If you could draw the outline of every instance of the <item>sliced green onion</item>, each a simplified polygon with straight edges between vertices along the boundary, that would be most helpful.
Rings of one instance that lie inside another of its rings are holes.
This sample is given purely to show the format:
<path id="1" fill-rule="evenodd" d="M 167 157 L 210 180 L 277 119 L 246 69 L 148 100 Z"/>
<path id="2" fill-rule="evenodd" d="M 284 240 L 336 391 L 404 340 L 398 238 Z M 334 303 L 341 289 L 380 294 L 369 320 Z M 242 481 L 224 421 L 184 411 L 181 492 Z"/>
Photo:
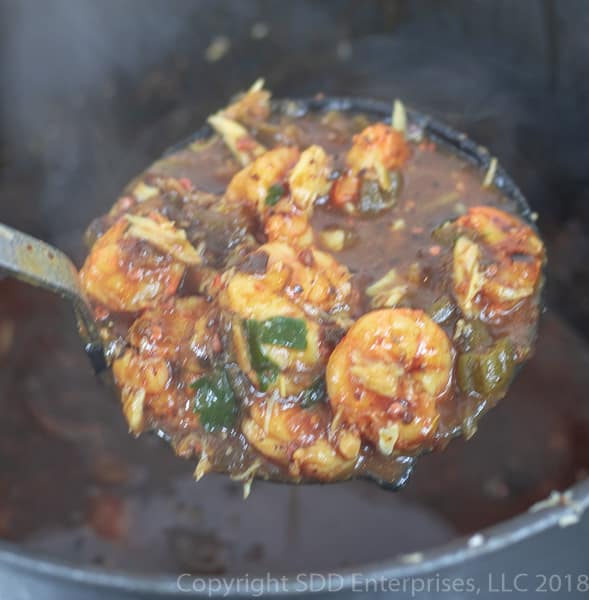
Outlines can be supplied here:
<path id="1" fill-rule="evenodd" d="M 273 206 L 277 204 L 286 191 L 284 185 L 278 183 L 271 186 L 268 190 L 265 200 L 265 204 L 268 206 Z"/>
<path id="2" fill-rule="evenodd" d="M 201 424 L 208 431 L 215 431 L 219 429 L 231 427 L 234 422 L 237 411 L 237 404 L 234 392 L 230 384 L 225 369 L 215 369 L 212 373 L 197 380 L 190 386 L 196 391 L 193 411 L 199 415 Z"/>
<path id="3" fill-rule="evenodd" d="M 307 325 L 304 319 L 290 317 L 278 316 L 259 322 L 258 323 L 258 338 L 261 343 L 275 345 L 298 350 L 305 350 L 307 347 Z"/>
<path id="4" fill-rule="evenodd" d="M 326 383 L 324 377 L 320 377 L 315 380 L 311 386 L 303 391 L 299 396 L 299 403 L 304 408 L 308 408 L 321 401 L 326 397 Z"/>

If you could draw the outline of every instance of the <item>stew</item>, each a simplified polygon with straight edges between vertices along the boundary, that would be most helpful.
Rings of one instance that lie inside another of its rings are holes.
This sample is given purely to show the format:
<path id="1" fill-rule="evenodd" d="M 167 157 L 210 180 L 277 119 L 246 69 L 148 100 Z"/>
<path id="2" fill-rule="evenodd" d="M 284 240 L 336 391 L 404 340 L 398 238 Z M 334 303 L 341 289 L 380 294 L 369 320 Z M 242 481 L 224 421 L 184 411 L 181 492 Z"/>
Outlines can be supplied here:
<path id="1" fill-rule="evenodd" d="M 107 215 L 96 220 L 87 231 L 91 250 L 80 276 L 99 320 L 126 418 L 133 434 L 155 429 L 167 436 L 179 456 L 198 456 L 197 479 L 210 471 L 225 471 L 248 487 L 254 477 L 296 481 L 332 481 L 366 474 L 388 483 L 401 480 L 413 456 L 442 447 L 456 434 L 473 435 L 479 417 L 505 395 L 516 369 L 532 352 L 540 309 L 544 247 L 532 226 L 517 216 L 514 204 L 493 187 L 495 160 L 484 173 L 429 138 L 408 117 L 398 101 L 388 124 L 358 113 L 305 111 L 294 103 L 276 109 L 262 83 L 258 83 L 208 120 L 213 131 L 158 161 L 129 185 Z"/>

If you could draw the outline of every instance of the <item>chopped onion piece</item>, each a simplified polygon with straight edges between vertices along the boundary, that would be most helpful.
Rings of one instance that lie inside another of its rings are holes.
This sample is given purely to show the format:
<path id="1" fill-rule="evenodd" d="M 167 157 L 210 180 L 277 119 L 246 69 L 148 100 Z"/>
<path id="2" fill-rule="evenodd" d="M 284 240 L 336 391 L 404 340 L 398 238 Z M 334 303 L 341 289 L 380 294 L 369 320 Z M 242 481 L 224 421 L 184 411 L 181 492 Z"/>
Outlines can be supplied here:
<path id="1" fill-rule="evenodd" d="M 483 181 L 482 186 L 484 188 L 489 188 L 493 183 L 497 167 L 498 162 L 496 158 L 492 158 L 489 164 L 489 166 Z"/>
<path id="2" fill-rule="evenodd" d="M 246 166 L 251 163 L 253 159 L 261 155 L 266 152 L 266 148 L 257 142 L 250 134 L 247 129 L 237 122 L 218 113 L 208 118 L 208 122 L 221 137 L 226 145 L 242 166 Z M 247 149 L 243 148 L 247 145 Z M 242 143 L 247 141 L 247 144 Z"/>
<path id="3" fill-rule="evenodd" d="M 162 218 L 159 222 L 150 218 L 133 215 L 126 215 L 126 218 L 130 225 L 127 231 L 127 235 L 144 240 L 150 243 L 158 249 L 169 254 L 181 262 L 192 265 L 196 265 L 201 264 L 202 260 L 201 256 L 186 238 L 185 230 L 176 228 L 172 222 Z"/>
<path id="4" fill-rule="evenodd" d="M 392 123 L 392 127 L 397 131 L 405 135 L 407 127 L 407 119 L 406 112 L 405 108 L 403 104 L 400 100 L 396 99 L 393 104 Z"/>
<path id="5" fill-rule="evenodd" d="M 399 425 L 396 423 L 380 429 L 379 434 L 379 441 L 378 445 L 381 453 L 386 456 L 390 456 L 393 451 L 399 436 Z"/>

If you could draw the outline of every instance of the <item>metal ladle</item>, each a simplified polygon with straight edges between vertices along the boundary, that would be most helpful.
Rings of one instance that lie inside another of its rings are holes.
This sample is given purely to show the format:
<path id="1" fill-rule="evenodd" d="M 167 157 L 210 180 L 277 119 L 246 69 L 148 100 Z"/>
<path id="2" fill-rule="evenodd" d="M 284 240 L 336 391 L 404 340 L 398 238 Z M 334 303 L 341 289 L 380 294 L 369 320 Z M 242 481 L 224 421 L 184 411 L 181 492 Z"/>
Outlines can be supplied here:
<path id="1" fill-rule="evenodd" d="M 0 223 L 0 271 L 32 285 L 46 289 L 68 300 L 73 306 L 79 332 L 84 344 L 84 349 L 88 356 L 97 375 L 105 370 L 107 365 L 103 346 L 94 317 L 92 309 L 81 288 L 77 270 L 73 263 L 63 252 L 44 242 Z"/>

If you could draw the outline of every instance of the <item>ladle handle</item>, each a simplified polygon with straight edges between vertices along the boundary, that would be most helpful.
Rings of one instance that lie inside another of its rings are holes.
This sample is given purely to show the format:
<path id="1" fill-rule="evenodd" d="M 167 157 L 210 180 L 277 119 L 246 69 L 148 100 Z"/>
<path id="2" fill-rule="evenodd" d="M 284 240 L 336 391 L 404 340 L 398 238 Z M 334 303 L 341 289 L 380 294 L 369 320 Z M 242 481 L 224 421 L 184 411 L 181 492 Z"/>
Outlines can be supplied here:
<path id="1" fill-rule="evenodd" d="M 44 288 L 64 298 L 72 303 L 76 316 L 80 335 L 84 342 L 86 351 L 96 372 L 101 372 L 106 366 L 104 348 L 94 318 L 93 312 L 80 286 L 77 269 L 69 258 L 61 251 L 44 242 L 0 223 L 0 270 L 33 286 Z"/>

